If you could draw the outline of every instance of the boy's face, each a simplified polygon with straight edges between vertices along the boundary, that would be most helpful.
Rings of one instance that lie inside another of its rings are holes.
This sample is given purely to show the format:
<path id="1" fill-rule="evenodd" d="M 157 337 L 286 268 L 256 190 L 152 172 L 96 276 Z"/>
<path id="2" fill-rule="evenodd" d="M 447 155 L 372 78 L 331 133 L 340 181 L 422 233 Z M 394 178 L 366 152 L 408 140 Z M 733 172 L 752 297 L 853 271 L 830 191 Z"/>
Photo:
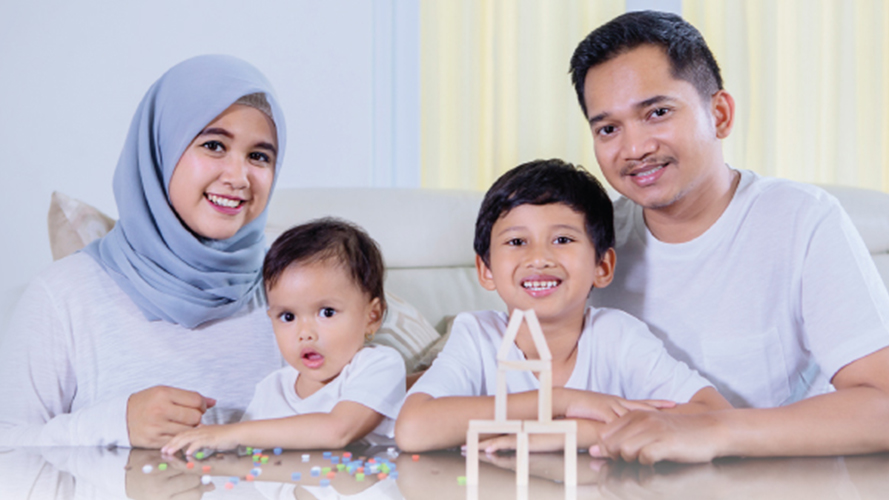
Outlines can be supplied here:
<path id="1" fill-rule="evenodd" d="M 496 290 L 511 311 L 516 308 L 524 310 L 534 309 L 541 322 L 574 314 L 582 316 L 590 290 L 594 287 L 604 287 L 611 281 L 614 261 L 613 249 L 597 265 L 595 248 L 585 229 L 585 217 L 565 204 L 555 203 L 544 205 L 521 205 L 512 209 L 494 223 L 492 230 L 489 267 L 477 256 L 477 268 L 481 285 L 489 290 Z"/>
<path id="2" fill-rule="evenodd" d="M 708 185 L 704 180 L 723 166 L 720 140 L 728 135 L 731 128 L 731 97 L 721 90 L 705 102 L 691 82 L 672 77 L 669 58 L 660 47 L 643 45 L 590 69 L 585 78 L 585 100 L 594 141 L 595 155 L 604 175 L 613 188 L 631 200 L 649 209 L 667 208 L 691 194 L 689 200 L 695 200 L 696 189 L 707 189 Z"/>
<path id="3" fill-rule="evenodd" d="M 266 290 L 269 304 L 268 314 L 271 319 L 278 346 L 285 360 L 300 373 L 297 384 L 300 392 L 312 393 L 336 377 L 364 344 L 365 334 L 374 333 L 381 324 L 382 310 L 379 298 L 371 300 L 352 280 L 345 268 L 331 259 L 304 265 L 298 264 L 289 266 L 281 275 L 273 288 Z"/>

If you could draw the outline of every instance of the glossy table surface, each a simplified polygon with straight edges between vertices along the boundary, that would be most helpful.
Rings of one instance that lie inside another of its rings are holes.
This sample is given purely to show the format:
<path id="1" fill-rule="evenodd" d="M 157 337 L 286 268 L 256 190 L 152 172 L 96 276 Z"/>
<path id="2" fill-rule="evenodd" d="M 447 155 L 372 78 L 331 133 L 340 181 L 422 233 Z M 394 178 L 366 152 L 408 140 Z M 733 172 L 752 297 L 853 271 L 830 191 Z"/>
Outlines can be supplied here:
<path id="1" fill-rule="evenodd" d="M 352 448 L 352 459 L 376 457 L 377 464 L 387 461 L 398 474 L 382 479 L 369 474 L 359 482 L 356 471 L 335 472 L 328 486 L 321 486 L 321 477 L 311 477 L 312 467 L 336 467 L 318 451 L 302 452 L 286 451 L 278 456 L 266 449 L 267 462 L 259 465 L 261 474 L 250 482 L 246 477 L 256 466 L 251 456 L 228 453 L 215 454 L 189 467 L 185 461 L 161 456 L 158 451 L 80 447 L 0 449 L 0 499 L 77 499 L 108 498 L 159 499 L 237 498 L 252 499 L 322 499 L 345 498 L 368 499 L 544 499 L 555 498 L 659 499 L 664 498 L 851 499 L 889 498 L 889 454 L 852 457 L 769 459 L 730 459 L 702 465 L 660 464 L 656 467 L 594 460 L 582 453 L 578 460 L 578 487 L 566 489 L 561 483 L 564 462 L 560 454 L 533 454 L 530 461 L 531 476 L 528 488 L 515 487 L 514 455 L 482 457 L 479 486 L 475 488 L 459 485 L 457 477 L 465 475 L 465 460 L 457 451 L 412 455 Z M 201 484 L 202 475 L 209 475 L 210 484 Z M 331 452 L 342 461 L 343 450 Z M 300 480 L 293 480 L 293 473 L 300 473 Z M 161 463 L 167 464 L 166 470 L 158 470 Z"/>

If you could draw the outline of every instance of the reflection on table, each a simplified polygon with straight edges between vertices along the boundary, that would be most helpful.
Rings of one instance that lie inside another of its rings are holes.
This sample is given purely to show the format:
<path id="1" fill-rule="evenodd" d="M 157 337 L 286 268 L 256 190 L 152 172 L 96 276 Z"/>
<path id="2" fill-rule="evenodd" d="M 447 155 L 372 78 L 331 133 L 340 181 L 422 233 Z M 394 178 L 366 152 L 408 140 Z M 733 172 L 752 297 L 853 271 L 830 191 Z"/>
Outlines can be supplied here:
<path id="1" fill-rule="evenodd" d="M 74 447 L 70 448 L 21 448 L 0 450 L 0 499 L 16 500 L 129 498 L 134 499 L 340 499 L 529 499 L 590 498 L 623 499 L 701 498 L 854 499 L 885 498 L 889 492 L 889 454 L 849 457 L 770 459 L 728 459 L 700 465 L 662 464 L 652 467 L 593 459 L 582 453 L 578 459 L 578 489 L 566 491 L 561 483 L 564 464 L 561 454 L 533 454 L 530 465 L 531 479 L 527 489 L 516 489 L 513 455 L 482 456 L 479 489 L 471 489 L 458 483 L 458 477 L 465 475 L 465 459 L 456 451 L 429 453 L 417 456 L 354 448 L 341 470 L 320 451 L 286 451 L 277 456 L 265 449 L 266 463 L 255 464 L 253 455 L 220 452 L 190 465 L 180 458 L 164 457 L 158 451 Z M 390 473 L 382 478 L 370 472 L 369 458 L 379 466 L 386 463 Z M 333 474 L 328 474 L 311 475 L 314 467 L 330 467 Z M 330 452 L 342 464 L 345 449 Z M 365 468 L 363 479 L 359 476 L 357 459 Z M 261 468 L 259 475 L 249 481 L 247 475 Z M 208 484 L 202 484 L 202 476 L 209 476 Z"/>

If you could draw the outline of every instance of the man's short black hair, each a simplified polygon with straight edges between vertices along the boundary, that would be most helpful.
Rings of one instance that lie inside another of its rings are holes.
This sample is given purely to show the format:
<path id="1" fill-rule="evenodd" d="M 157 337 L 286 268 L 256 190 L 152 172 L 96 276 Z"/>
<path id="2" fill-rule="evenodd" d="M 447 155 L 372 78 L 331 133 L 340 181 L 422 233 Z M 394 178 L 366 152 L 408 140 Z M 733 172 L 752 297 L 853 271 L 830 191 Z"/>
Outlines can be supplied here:
<path id="1" fill-rule="evenodd" d="M 674 14 L 656 11 L 637 11 L 621 15 L 592 31 L 577 47 L 570 61 L 570 73 L 583 113 L 587 115 L 584 91 L 584 83 L 589 69 L 645 44 L 657 46 L 663 49 L 669 59 L 672 77 L 691 83 L 703 99 L 708 99 L 724 87 L 718 64 L 700 32 L 688 22 Z"/>
<path id="2" fill-rule="evenodd" d="M 490 250 L 492 230 L 495 222 L 519 205 L 544 205 L 560 203 L 583 215 L 585 223 L 585 231 L 595 247 L 597 263 L 615 243 L 612 202 L 597 179 L 584 169 L 558 159 L 532 161 L 518 166 L 503 174 L 488 190 L 482 202 L 476 222 L 474 248 L 477 255 L 490 267 Z"/>
<path id="3" fill-rule="evenodd" d="M 383 286 L 385 269 L 381 253 L 375 241 L 361 228 L 344 220 L 332 218 L 322 218 L 291 228 L 275 240 L 265 257 L 263 265 L 263 277 L 266 290 L 271 290 L 288 267 L 292 265 L 306 265 L 324 261 L 331 261 L 343 267 L 356 285 L 372 299 L 378 298 L 385 314 L 386 304 Z"/>

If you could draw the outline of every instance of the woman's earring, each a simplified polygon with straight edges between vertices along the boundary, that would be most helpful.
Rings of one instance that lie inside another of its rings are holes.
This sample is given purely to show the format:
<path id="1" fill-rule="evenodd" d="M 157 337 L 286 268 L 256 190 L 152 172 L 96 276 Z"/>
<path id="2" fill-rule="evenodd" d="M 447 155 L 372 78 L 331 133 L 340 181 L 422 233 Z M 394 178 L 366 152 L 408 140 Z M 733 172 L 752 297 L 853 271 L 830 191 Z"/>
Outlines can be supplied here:
<path id="1" fill-rule="evenodd" d="M 374 340 L 375 332 L 371 331 L 373 332 L 365 333 L 364 337 L 366 342 L 372 342 L 373 338 Z"/>

